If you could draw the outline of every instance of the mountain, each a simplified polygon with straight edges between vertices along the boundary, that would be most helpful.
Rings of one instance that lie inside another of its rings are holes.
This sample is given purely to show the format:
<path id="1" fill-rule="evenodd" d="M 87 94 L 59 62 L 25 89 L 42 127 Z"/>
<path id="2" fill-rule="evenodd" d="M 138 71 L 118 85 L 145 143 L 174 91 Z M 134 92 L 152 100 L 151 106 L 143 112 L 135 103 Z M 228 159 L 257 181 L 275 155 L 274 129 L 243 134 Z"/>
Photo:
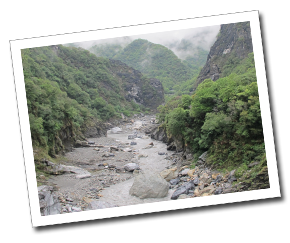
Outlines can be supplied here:
<path id="1" fill-rule="evenodd" d="M 117 54 L 121 51 L 122 51 L 124 47 L 120 44 L 116 44 L 112 43 L 113 44 L 103 44 L 95 45 L 89 48 L 88 50 L 96 55 L 96 56 L 103 57 L 111 59 Z"/>
<path id="2" fill-rule="evenodd" d="M 158 108 L 159 112 L 157 116 L 162 123 L 153 135 L 158 138 L 166 139 L 168 143 L 168 148 L 183 152 L 184 157 L 195 158 L 190 162 L 192 168 L 200 166 L 230 172 L 235 176 L 236 184 L 230 191 L 234 192 L 270 188 L 261 114 L 257 80 L 251 36 L 251 32 L 249 22 L 222 25 L 217 40 L 211 48 L 205 66 L 201 71 L 195 85 L 194 95 L 184 95 L 173 98 Z M 206 159 L 199 160 L 206 155 Z"/>
<path id="3" fill-rule="evenodd" d="M 46 149 L 51 156 L 64 150 L 66 146 L 73 142 L 79 137 L 99 136 L 105 134 L 103 123 L 111 119 L 120 118 L 122 114 L 129 116 L 135 113 L 142 112 L 147 112 L 155 109 L 164 102 L 164 93 L 162 85 L 159 80 L 144 76 L 141 72 L 134 69 L 119 61 L 98 57 L 88 51 L 81 48 L 67 47 L 61 45 L 27 49 L 22 50 L 22 58 L 27 100 L 29 115 L 32 139 L 34 147 L 42 147 Z"/>
<path id="4" fill-rule="evenodd" d="M 201 71 L 199 75 L 195 84 L 195 88 L 202 82 L 206 79 L 210 78 L 214 81 L 222 77 L 228 76 L 232 71 L 236 67 L 241 63 L 244 58 L 248 57 L 249 53 L 253 52 L 252 40 L 251 36 L 250 23 L 248 22 L 243 22 L 239 23 L 236 23 L 221 25 L 220 31 L 214 44 L 211 48 L 205 65 Z"/>
<path id="5" fill-rule="evenodd" d="M 149 76 L 150 77 L 159 79 L 162 83 L 166 91 L 167 90 L 171 90 L 177 84 L 181 83 L 185 81 L 191 77 L 190 73 L 190 69 L 185 65 L 182 62 L 171 50 L 161 45 L 152 43 L 146 40 L 141 39 L 137 39 L 125 47 L 123 51 L 120 52 L 113 58 L 121 61 L 134 68 Z"/>

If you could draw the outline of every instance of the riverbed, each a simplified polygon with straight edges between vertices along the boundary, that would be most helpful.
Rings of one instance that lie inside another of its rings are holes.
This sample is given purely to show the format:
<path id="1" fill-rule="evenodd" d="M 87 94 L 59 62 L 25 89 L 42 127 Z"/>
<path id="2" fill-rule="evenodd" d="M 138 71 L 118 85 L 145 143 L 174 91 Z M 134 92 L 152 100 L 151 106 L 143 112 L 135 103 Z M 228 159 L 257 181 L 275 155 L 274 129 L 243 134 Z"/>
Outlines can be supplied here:
<path id="1" fill-rule="evenodd" d="M 166 144 L 152 139 L 144 134 L 144 128 L 152 123 L 149 116 L 132 122 L 124 123 L 118 127 L 122 130 L 114 134 L 113 130 L 108 131 L 107 137 L 95 138 L 89 138 L 88 141 L 93 142 L 97 146 L 76 148 L 71 152 L 67 153 L 65 165 L 77 167 L 87 171 L 92 176 L 81 179 L 77 178 L 75 174 L 65 174 L 51 177 L 49 182 L 55 186 L 62 206 L 61 214 L 73 211 L 72 208 L 77 208 L 77 211 L 87 210 L 89 205 L 93 201 L 106 202 L 101 205 L 115 206 L 125 206 L 144 203 L 158 202 L 159 201 L 170 200 L 173 190 L 169 190 L 167 196 L 162 198 L 150 198 L 142 199 L 130 195 L 129 191 L 134 181 L 134 177 L 139 173 L 124 171 L 124 166 L 129 163 L 137 163 L 141 169 L 136 171 L 148 174 L 158 174 L 162 171 L 170 167 L 171 161 L 168 159 L 173 152 L 167 150 Z M 128 140 L 128 136 L 134 134 L 136 137 Z M 112 147 L 119 149 L 112 151 Z M 165 153 L 159 156 L 158 152 Z M 153 147 L 148 145 L 153 143 Z"/>

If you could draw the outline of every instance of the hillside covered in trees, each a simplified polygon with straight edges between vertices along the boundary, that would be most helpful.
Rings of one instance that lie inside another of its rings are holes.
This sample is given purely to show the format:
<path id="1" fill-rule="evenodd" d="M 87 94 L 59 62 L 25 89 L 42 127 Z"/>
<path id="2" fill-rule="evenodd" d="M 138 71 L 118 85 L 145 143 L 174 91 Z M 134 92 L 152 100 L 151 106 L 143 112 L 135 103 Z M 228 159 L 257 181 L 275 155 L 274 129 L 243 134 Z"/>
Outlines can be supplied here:
<path id="1" fill-rule="evenodd" d="M 137 39 L 129 43 L 124 44 L 116 43 L 100 44 L 92 46 L 89 51 L 99 56 L 122 61 L 131 67 L 140 71 L 150 77 L 159 79 L 162 83 L 166 94 L 188 93 L 192 91 L 195 80 L 200 70 L 206 62 L 208 51 L 194 45 L 188 40 L 184 39 L 179 43 L 169 43 L 167 47 L 159 44 L 155 44 L 144 39 Z M 172 50 L 176 50 L 176 52 L 181 53 L 182 59 L 177 56 Z"/>
<path id="2" fill-rule="evenodd" d="M 192 166 L 194 166 L 200 155 L 207 151 L 207 164 L 216 168 L 228 170 L 235 170 L 235 177 L 242 178 L 243 186 L 252 189 L 269 188 L 263 131 L 255 66 L 251 45 L 251 34 L 248 22 L 234 24 L 222 25 L 220 33 L 216 42 L 211 49 L 205 66 L 201 72 L 195 85 L 196 89 L 192 95 L 186 95 L 175 97 L 159 108 L 158 118 L 161 123 L 160 129 L 165 131 L 170 140 L 177 141 L 182 144 L 184 150 L 195 154 Z"/>
<path id="3" fill-rule="evenodd" d="M 158 80 L 149 78 L 143 75 L 139 72 L 121 62 L 98 57 L 88 51 L 81 48 L 59 46 L 42 47 L 22 50 L 22 58 L 27 100 L 31 130 L 31 134 L 34 147 L 40 147 L 45 148 L 50 155 L 54 155 L 65 149 L 66 143 L 72 143 L 77 137 L 92 136 L 100 136 L 106 133 L 102 124 L 107 120 L 121 118 L 121 114 L 128 116 L 140 112 L 147 112 L 153 110 L 164 101 L 163 87 Z M 85 133 L 91 128 L 93 128 L 93 134 Z"/>

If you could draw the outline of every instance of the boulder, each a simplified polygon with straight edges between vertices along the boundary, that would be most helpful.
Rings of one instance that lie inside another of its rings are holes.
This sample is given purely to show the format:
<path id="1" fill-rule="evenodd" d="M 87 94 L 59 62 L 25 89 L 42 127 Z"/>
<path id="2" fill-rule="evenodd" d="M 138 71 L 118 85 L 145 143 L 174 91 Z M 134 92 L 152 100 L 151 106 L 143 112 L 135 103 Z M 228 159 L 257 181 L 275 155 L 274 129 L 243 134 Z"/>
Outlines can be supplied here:
<path id="1" fill-rule="evenodd" d="M 200 180 L 204 183 L 208 182 L 209 178 L 207 177 L 209 177 L 207 173 L 204 172 L 200 177 Z"/>
<path id="2" fill-rule="evenodd" d="M 176 178 L 178 176 L 178 172 L 176 167 L 173 168 L 165 170 L 160 173 L 161 177 L 165 179 L 167 181 L 169 181 Z"/>
<path id="3" fill-rule="evenodd" d="M 131 135 L 133 134 L 129 135 L 128 134 L 128 139 L 133 139 L 137 137 L 137 135 L 135 134 Z"/>
<path id="4" fill-rule="evenodd" d="M 217 188 L 214 192 L 215 195 L 221 194 L 223 192 L 223 188 L 219 187 L 220 188 Z"/>
<path id="5" fill-rule="evenodd" d="M 206 160 L 207 155 L 207 151 L 205 152 L 198 158 L 198 162 L 199 164 L 203 164 Z"/>
<path id="6" fill-rule="evenodd" d="M 132 141 L 130 144 L 130 145 L 134 146 L 132 145 L 137 145 L 137 143 Z"/>
<path id="7" fill-rule="evenodd" d="M 172 185 L 176 185 L 180 182 L 180 178 L 178 177 L 176 178 L 171 180 L 168 182 Z"/>
<path id="8" fill-rule="evenodd" d="M 115 151 L 119 151 L 119 148 L 116 146 L 110 146 L 110 152 Z"/>
<path id="9" fill-rule="evenodd" d="M 193 170 L 189 170 L 187 174 L 188 174 L 189 177 L 193 177 L 194 173 L 195 173 L 195 169 L 191 169 Z"/>
<path id="10" fill-rule="evenodd" d="M 52 215 L 59 214 L 61 211 L 61 206 L 56 195 L 53 190 L 53 187 L 51 186 L 43 185 L 38 187 L 38 195 L 39 199 L 40 211 L 42 216 Z"/>
<path id="11" fill-rule="evenodd" d="M 187 168 L 183 170 L 179 173 L 181 176 L 185 176 L 189 174 L 188 173 L 190 170 L 191 169 Z"/>
<path id="12" fill-rule="evenodd" d="M 142 199 L 147 198 L 160 198 L 165 197 L 168 193 L 169 187 L 169 183 L 165 180 L 158 174 L 148 174 L 140 173 L 135 177 L 134 182 L 129 192 L 131 194 L 130 195 L 138 197 Z"/>
<path id="13" fill-rule="evenodd" d="M 135 170 L 140 169 L 139 165 L 135 163 L 129 163 L 125 165 L 124 168 L 125 170 L 129 172 L 133 172 Z"/>
<path id="14" fill-rule="evenodd" d="M 188 182 L 177 189 L 172 195 L 171 199 L 174 200 L 178 199 L 178 197 L 182 194 L 188 194 L 189 192 L 189 190 L 193 190 L 195 189 L 194 182 L 192 181 L 190 181 Z"/>
<path id="15" fill-rule="evenodd" d="M 197 186 L 199 183 L 199 178 L 197 176 L 196 179 L 195 177 L 193 181 L 195 186 Z"/>
<path id="16" fill-rule="evenodd" d="M 209 185 L 211 186 L 206 187 L 200 191 L 201 196 L 202 195 L 206 193 L 210 194 L 210 195 L 217 189 L 213 186 L 215 185 Z"/>
<path id="17" fill-rule="evenodd" d="M 122 129 L 118 127 L 114 127 L 109 131 L 114 134 L 119 133 L 123 132 L 122 131 Z"/>

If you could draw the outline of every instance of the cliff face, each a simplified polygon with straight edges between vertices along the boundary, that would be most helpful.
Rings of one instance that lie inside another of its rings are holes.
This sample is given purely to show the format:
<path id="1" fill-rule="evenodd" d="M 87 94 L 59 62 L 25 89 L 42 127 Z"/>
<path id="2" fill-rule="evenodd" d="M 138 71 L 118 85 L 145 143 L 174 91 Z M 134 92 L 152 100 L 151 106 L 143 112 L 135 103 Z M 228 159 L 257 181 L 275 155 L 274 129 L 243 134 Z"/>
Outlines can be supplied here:
<path id="1" fill-rule="evenodd" d="M 214 44 L 211 48 L 205 65 L 201 71 L 198 77 L 194 88 L 196 89 L 198 85 L 206 79 L 211 79 L 215 81 L 221 77 L 227 76 L 226 67 L 230 65 L 232 67 L 236 66 L 241 60 L 248 56 L 249 53 L 253 52 L 252 40 L 251 36 L 250 23 L 248 22 L 242 22 L 240 23 L 235 23 L 231 24 L 221 25 L 220 31 Z"/>
<path id="2" fill-rule="evenodd" d="M 154 110 L 155 109 L 164 102 L 164 91 L 163 87 L 161 83 L 158 79 L 153 78 L 149 78 L 145 76 L 140 72 L 128 66 L 124 63 L 118 60 L 114 60 L 110 59 L 110 71 L 114 73 L 112 74 L 116 77 L 122 82 L 122 86 L 124 90 L 124 96 L 128 102 L 132 100 L 138 104 L 144 105 L 144 106 Z"/>

